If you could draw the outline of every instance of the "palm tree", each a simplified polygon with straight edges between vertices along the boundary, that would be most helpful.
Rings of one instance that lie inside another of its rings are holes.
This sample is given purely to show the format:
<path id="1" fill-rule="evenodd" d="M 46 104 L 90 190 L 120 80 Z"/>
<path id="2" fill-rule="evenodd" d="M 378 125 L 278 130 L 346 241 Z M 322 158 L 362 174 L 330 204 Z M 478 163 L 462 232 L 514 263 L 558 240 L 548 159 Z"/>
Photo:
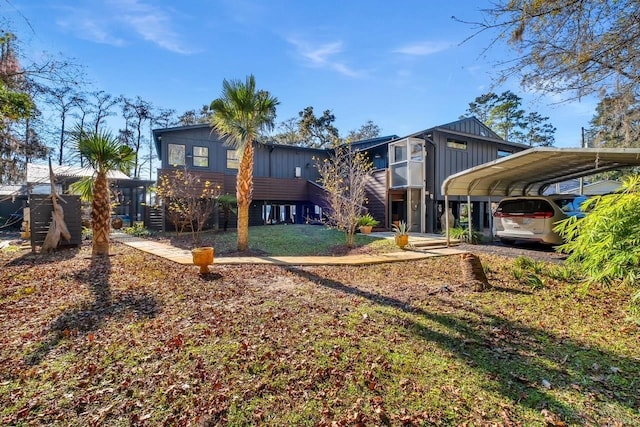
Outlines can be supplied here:
<path id="1" fill-rule="evenodd" d="M 87 132 L 79 130 L 73 133 L 79 154 L 84 158 L 95 171 L 95 175 L 93 179 L 91 221 L 93 234 L 92 249 L 92 255 L 108 255 L 111 212 L 111 207 L 108 182 L 107 176 L 109 172 L 117 170 L 128 173 L 132 167 L 135 157 L 135 152 L 129 147 L 121 143 L 118 138 L 105 131 L 95 131 Z"/>
<path id="2" fill-rule="evenodd" d="M 254 75 L 249 75 L 244 83 L 238 80 L 223 81 L 223 89 L 221 97 L 212 102 L 210 108 L 213 112 L 211 123 L 214 129 L 226 142 L 230 146 L 236 149 L 240 162 L 237 177 L 236 191 L 238 211 L 238 234 L 237 247 L 238 251 L 248 251 L 248 231 L 249 209 L 252 199 L 253 183 L 254 150 L 253 143 L 262 130 L 272 130 L 276 114 L 277 98 L 271 96 L 268 91 L 256 90 Z"/>

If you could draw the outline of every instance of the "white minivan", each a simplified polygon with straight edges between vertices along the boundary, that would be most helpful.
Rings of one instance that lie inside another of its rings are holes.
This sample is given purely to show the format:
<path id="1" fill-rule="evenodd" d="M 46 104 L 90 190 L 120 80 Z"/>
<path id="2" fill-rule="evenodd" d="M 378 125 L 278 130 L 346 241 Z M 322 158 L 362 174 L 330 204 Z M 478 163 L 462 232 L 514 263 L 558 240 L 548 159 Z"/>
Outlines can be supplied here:
<path id="1" fill-rule="evenodd" d="M 581 210 L 581 204 L 587 199 L 583 195 L 551 195 L 549 196 L 525 196 L 504 198 L 499 204 L 493 215 L 493 234 L 505 243 L 513 243 L 517 241 L 530 241 L 553 245 L 563 244 L 563 239 L 553 230 L 557 222 L 570 216 L 584 217 L 585 212 Z"/>

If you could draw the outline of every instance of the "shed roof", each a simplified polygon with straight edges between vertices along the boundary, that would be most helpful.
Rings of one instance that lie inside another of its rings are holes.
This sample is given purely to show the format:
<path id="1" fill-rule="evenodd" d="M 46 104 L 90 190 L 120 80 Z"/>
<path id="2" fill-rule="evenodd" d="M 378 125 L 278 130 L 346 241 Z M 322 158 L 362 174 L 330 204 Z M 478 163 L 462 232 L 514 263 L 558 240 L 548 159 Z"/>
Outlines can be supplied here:
<path id="1" fill-rule="evenodd" d="M 65 178 L 77 178 L 92 177 L 95 173 L 93 169 L 89 167 L 85 167 L 52 165 L 53 172 L 56 177 Z M 30 184 L 38 184 L 49 183 L 49 165 L 28 163 L 27 166 L 27 176 L 26 181 Z M 124 180 L 132 180 L 127 175 L 119 171 L 116 170 L 108 172 L 107 176 L 109 179 Z"/>
<path id="2" fill-rule="evenodd" d="M 491 196 L 532 195 L 541 194 L 551 184 L 616 169 L 621 169 L 640 165 L 640 148 L 634 148 L 561 148 L 540 147 L 533 148 L 474 167 L 448 177 L 442 184 L 442 194 L 450 196 Z"/>

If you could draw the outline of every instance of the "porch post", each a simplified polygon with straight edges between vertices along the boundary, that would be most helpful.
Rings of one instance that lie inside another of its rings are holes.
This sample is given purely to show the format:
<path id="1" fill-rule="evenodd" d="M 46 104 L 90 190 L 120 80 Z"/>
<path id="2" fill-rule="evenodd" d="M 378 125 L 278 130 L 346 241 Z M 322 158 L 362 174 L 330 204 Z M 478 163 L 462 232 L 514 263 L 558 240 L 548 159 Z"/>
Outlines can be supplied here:
<path id="1" fill-rule="evenodd" d="M 467 194 L 467 205 L 468 225 L 468 233 L 469 243 L 473 242 L 472 241 L 472 211 L 471 196 Z"/>
<path id="2" fill-rule="evenodd" d="M 489 220 L 490 232 L 490 237 L 492 243 L 494 239 L 493 230 L 493 216 L 492 207 L 491 196 L 489 196 L 488 199 Z"/>

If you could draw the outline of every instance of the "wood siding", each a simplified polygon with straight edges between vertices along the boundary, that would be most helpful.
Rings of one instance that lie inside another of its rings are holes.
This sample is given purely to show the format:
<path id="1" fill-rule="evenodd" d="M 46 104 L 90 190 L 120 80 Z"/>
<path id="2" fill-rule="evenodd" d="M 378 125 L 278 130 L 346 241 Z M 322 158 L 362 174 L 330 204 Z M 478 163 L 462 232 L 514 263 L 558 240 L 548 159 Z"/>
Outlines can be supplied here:
<path id="1" fill-rule="evenodd" d="M 53 207 L 50 195 L 34 195 L 30 196 L 29 200 L 30 210 L 30 219 L 31 243 L 32 249 L 42 246 L 49 228 L 52 218 L 52 213 Z M 64 212 L 64 218 L 71 237 L 70 242 L 61 237 L 60 246 L 77 246 L 81 244 L 82 238 L 81 204 L 79 196 L 65 195 L 63 197 L 66 203 L 58 202 L 62 205 Z"/>
<path id="2" fill-rule="evenodd" d="M 256 177 L 254 180 L 254 191 L 253 200 L 281 201 L 306 201 L 309 197 L 307 193 L 307 181 L 300 179 L 280 179 L 274 178 Z"/>
<path id="3" fill-rule="evenodd" d="M 434 144 L 433 150 L 428 150 L 429 154 L 433 153 L 432 159 L 427 161 L 428 168 L 433 166 L 435 173 L 427 169 L 426 174 L 427 180 L 431 179 L 435 179 L 434 186 L 428 186 L 433 192 L 438 199 L 443 199 L 441 192 L 441 186 L 445 179 L 451 175 L 481 164 L 498 159 L 498 149 L 516 153 L 515 152 L 525 149 L 506 144 L 501 144 L 494 141 L 489 141 L 480 139 L 470 136 L 462 136 L 457 134 L 440 131 L 434 131 L 432 137 Z M 466 150 L 447 147 L 447 139 L 466 142 Z"/>
<path id="4" fill-rule="evenodd" d="M 366 185 L 366 195 L 367 201 L 365 204 L 369 212 L 374 218 L 380 222 L 380 226 L 384 227 L 388 224 L 387 217 L 387 206 L 388 202 L 387 197 L 387 169 L 382 170 L 376 170 L 369 176 Z"/>
<path id="5" fill-rule="evenodd" d="M 233 149 L 225 145 L 223 140 L 207 126 L 188 127 L 159 130 L 154 131 L 156 137 L 161 137 L 161 169 L 170 169 L 174 167 L 168 163 L 168 144 L 180 144 L 185 146 L 187 168 L 191 170 L 210 173 L 215 172 L 233 176 L 237 175 L 237 169 L 227 169 L 227 151 Z M 256 143 L 254 161 L 254 176 L 272 178 L 295 178 L 296 167 L 300 168 L 300 179 L 315 181 L 319 176 L 314 165 L 327 157 L 327 153 L 322 150 L 283 145 L 270 144 L 266 145 Z M 192 153 L 195 146 L 209 147 L 209 167 L 207 168 L 193 166 L 193 157 L 189 157 Z"/>

